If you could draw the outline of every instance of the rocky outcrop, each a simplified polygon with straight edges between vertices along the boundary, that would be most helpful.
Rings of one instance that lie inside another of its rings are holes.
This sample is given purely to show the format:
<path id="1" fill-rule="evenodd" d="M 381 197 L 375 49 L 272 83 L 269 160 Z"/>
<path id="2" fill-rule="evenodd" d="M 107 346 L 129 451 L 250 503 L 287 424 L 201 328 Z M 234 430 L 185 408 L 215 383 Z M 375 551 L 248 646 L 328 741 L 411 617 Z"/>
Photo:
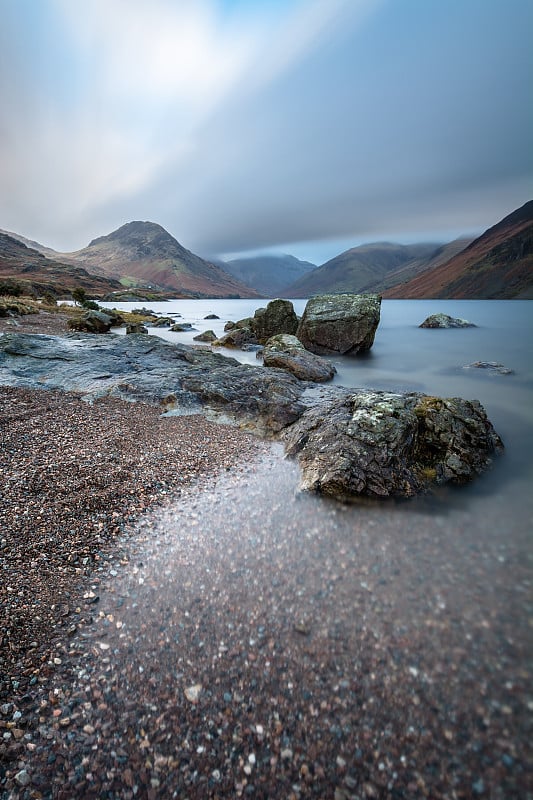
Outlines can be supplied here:
<path id="1" fill-rule="evenodd" d="M 474 324 L 464 319 L 459 318 L 455 318 L 443 313 L 438 313 L 429 316 L 420 324 L 419 328 L 440 328 L 444 329 L 455 328 L 477 327 Z"/>
<path id="2" fill-rule="evenodd" d="M 68 327 L 72 330 L 96 334 L 108 333 L 114 323 L 113 316 L 100 311 L 91 310 L 86 312 L 79 318 L 73 318 L 68 320 Z"/>
<path id="3" fill-rule="evenodd" d="M 145 326 L 140 323 L 136 323 L 132 324 L 128 324 L 126 327 L 126 335 L 137 334 L 147 334 L 148 330 Z"/>
<path id="4" fill-rule="evenodd" d="M 334 366 L 324 358 L 306 350 L 297 337 L 287 334 L 280 334 L 269 338 L 263 350 L 263 362 L 265 367 L 278 367 L 286 370 L 295 375 L 298 379 L 306 381 L 323 382 L 332 379 L 336 371 Z"/>
<path id="5" fill-rule="evenodd" d="M 297 330 L 296 335 L 306 349 L 314 353 L 323 355 L 336 353 L 354 355 L 368 350 L 372 347 L 376 330 L 380 319 L 381 296 L 374 294 L 340 294 L 338 295 L 322 295 L 311 298 L 307 304 Z"/>
<path id="6" fill-rule="evenodd" d="M 302 471 L 301 487 L 346 501 L 362 496 L 377 497 L 412 496 L 423 491 L 433 483 L 465 483 L 488 467 L 494 455 L 504 448 L 479 402 L 431 397 L 416 393 L 399 394 L 362 390 L 358 390 L 328 403 L 310 408 L 283 435 L 288 454 L 297 457 Z"/>
<path id="7" fill-rule="evenodd" d="M 510 375 L 514 374 L 514 370 L 511 369 L 499 362 L 489 361 L 477 361 L 464 366 L 463 369 L 474 369 L 483 370 L 492 375 Z"/>
<path id="8" fill-rule="evenodd" d="M 0 384 L 39 389 L 47 388 L 74 391 L 90 400 L 109 395 L 159 405 L 167 412 L 216 414 L 269 436 L 280 434 L 290 455 L 297 457 L 302 469 L 302 487 L 344 500 L 362 497 L 412 496 L 434 483 L 463 483 L 490 466 L 492 456 L 503 447 L 479 402 L 431 397 L 416 393 L 399 394 L 362 390 L 349 391 L 339 386 L 325 387 L 299 380 L 282 368 L 245 365 L 210 350 L 171 343 L 157 336 L 99 336 L 71 333 L 64 337 L 10 333 L 0 336 Z"/>
<path id="9" fill-rule="evenodd" d="M 211 330 L 207 330 L 193 337 L 195 341 L 210 343 L 217 339 L 216 334 Z"/>
<path id="10" fill-rule="evenodd" d="M 298 318 L 295 312 L 292 304 L 289 300 L 275 299 L 268 303 L 265 308 L 258 308 L 255 312 L 251 326 L 259 344 L 265 344 L 270 337 L 280 334 L 295 334 L 298 327 Z"/>

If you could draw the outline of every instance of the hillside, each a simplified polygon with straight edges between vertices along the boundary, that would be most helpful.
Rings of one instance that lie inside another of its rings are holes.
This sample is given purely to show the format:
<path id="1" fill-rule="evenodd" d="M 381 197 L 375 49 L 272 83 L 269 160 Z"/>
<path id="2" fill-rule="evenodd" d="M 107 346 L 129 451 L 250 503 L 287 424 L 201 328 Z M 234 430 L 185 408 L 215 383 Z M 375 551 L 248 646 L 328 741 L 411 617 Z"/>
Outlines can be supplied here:
<path id="1" fill-rule="evenodd" d="M 123 286 L 133 286 L 140 282 L 158 288 L 192 295 L 218 297 L 257 297 L 258 293 L 218 267 L 187 250 L 161 226 L 150 222 L 135 221 L 125 224 L 111 234 L 94 239 L 85 249 L 64 255 L 95 273 L 120 280 Z"/>
<path id="2" fill-rule="evenodd" d="M 17 239 L 4 233 L 0 233 L 0 281 L 13 282 L 23 287 L 25 293 L 42 295 L 48 292 L 60 297 L 70 294 L 73 288 L 82 287 L 90 297 L 100 298 L 109 293 L 121 288 L 118 281 L 91 274 L 83 267 L 48 258 L 36 250 L 27 246 Z"/>
<path id="3" fill-rule="evenodd" d="M 364 245 L 349 249 L 322 265 L 294 283 L 285 290 L 284 297 L 306 297 L 325 292 L 332 293 L 370 291 L 369 287 L 383 281 L 388 274 L 413 261 L 420 262 L 433 256 L 442 245 L 428 243 L 424 244 L 404 245 L 384 242 Z"/>
<path id="4" fill-rule="evenodd" d="M 515 298 L 533 299 L 533 200 L 523 206 L 486 231 L 461 252 L 441 265 L 405 283 L 390 288 L 383 292 L 384 297 L 399 298 L 510 299 Z"/>
<path id="5" fill-rule="evenodd" d="M 306 261 L 302 261 L 291 255 L 286 254 L 282 255 L 267 255 L 235 259 L 222 264 L 223 268 L 237 279 L 256 290 L 265 297 L 277 297 L 281 294 L 292 284 L 316 268 L 316 265 Z"/>

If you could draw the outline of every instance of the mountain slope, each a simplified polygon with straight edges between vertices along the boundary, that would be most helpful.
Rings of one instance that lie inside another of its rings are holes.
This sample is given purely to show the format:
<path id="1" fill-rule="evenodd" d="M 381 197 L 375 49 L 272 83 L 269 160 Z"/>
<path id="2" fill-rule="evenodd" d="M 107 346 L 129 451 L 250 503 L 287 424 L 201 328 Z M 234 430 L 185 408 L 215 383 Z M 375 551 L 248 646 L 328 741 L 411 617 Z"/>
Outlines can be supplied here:
<path id="1" fill-rule="evenodd" d="M 26 292 L 41 295 L 48 291 L 59 296 L 70 294 L 74 288 L 81 287 L 92 297 L 101 297 L 111 292 L 122 288 L 118 281 L 100 276 L 92 275 L 83 267 L 48 258 L 36 250 L 28 247 L 17 239 L 4 233 L 0 233 L 0 280 L 13 282 L 23 287 Z"/>
<path id="2" fill-rule="evenodd" d="M 161 226 L 150 222 L 135 221 L 126 224 L 110 234 L 93 240 L 85 249 L 64 255 L 94 272 L 120 280 L 124 285 L 147 282 L 154 287 L 195 295 L 226 297 L 230 296 L 255 297 L 257 292 L 240 282 L 220 268 L 187 250 Z"/>
<path id="3" fill-rule="evenodd" d="M 16 240 L 31 249 L 35 250 L 49 258 L 61 261 L 61 253 L 43 245 L 36 241 L 28 239 L 20 234 L 2 229 L 0 229 L 0 234 L 4 234 Z"/>
<path id="4" fill-rule="evenodd" d="M 433 255 L 440 245 L 432 244 L 403 245 L 385 242 L 364 245 L 349 249 L 332 259 L 297 281 L 286 289 L 285 297 L 306 297 L 323 292 L 334 293 L 363 291 L 367 287 L 384 279 L 386 275 L 411 261 L 424 259 Z"/>
<path id="5" fill-rule="evenodd" d="M 306 261 L 302 261 L 291 255 L 286 254 L 282 255 L 267 255 L 236 259 L 226 262 L 222 265 L 224 269 L 239 280 L 256 290 L 266 297 L 276 297 L 296 281 L 316 268 L 316 265 Z"/>
<path id="6" fill-rule="evenodd" d="M 533 200 L 523 206 L 486 231 L 461 252 L 442 265 L 401 285 L 394 286 L 383 293 L 385 297 L 402 298 L 455 298 L 490 299 L 533 298 Z"/>

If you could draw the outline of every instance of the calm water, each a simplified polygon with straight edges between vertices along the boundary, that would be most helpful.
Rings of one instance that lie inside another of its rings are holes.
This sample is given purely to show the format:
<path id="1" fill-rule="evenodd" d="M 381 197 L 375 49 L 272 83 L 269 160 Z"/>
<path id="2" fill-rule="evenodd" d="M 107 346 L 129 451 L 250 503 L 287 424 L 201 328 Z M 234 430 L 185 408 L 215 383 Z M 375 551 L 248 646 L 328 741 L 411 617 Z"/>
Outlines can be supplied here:
<path id="1" fill-rule="evenodd" d="M 523 469 L 533 475 L 533 301 L 420 301 L 384 300 L 374 346 L 368 355 L 361 357 L 331 357 L 338 371 L 333 382 L 350 387 L 369 387 L 394 390 L 418 390 L 431 394 L 479 399 L 506 444 L 505 471 Z M 189 333 L 173 333 L 165 328 L 154 328 L 149 331 L 170 341 L 193 344 L 193 336 L 209 328 L 221 337 L 226 322 L 253 315 L 256 308 L 267 304 L 267 300 L 207 300 L 178 300 L 144 305 L 162 315 L 180 315 L 176 321 L 191 322 L 195 330 Z M 428 330 L 417 327 L 429 315 L 438 311 L 466 319 L 476 324 L 476 328 L 442 330 Z M 513 375 L 494 375 L 482 370 L 462 368 L 473 361 L 498 361 L 514 371 Z M 253 353 L 220 350 L 228 355 L 250 364 L 260 364 Z M 140 306 L 139 302 L 114 304 L 117 309 L 130 310 Z M 296 312 L 302 315 L 306 300 L 293 300 Z M 219 315 L 219 320 L 204 320 L 211 313 Z"/>

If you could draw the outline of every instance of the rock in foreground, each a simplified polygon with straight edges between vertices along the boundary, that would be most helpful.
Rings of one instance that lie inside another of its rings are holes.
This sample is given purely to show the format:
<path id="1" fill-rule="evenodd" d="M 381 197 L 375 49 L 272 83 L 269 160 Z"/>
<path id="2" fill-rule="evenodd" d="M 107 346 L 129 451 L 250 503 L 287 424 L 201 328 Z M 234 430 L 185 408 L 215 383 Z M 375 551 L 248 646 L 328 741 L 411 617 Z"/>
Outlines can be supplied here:
<path id="1" fill-rule="evenodd" d="M 374 294 L 341 294 L 339 295 L 321 295 L 310 299 L 307 304 L 297 330 L 296 335 L 306 349 L 314 353 L 323 355 L 336 353 L 352 355 L 369 350 L 373 345 L 375 333 L 380 319 L 381 296 Z"/>
<path id="2" fill-rule="evenodd" d="M 297 457 L 302 473 L 301 488 L 318 492 L 346 502 L 360 496 L 377 497 L 412 496 L 422 492 L 431 484 L 466 483 L 488 467 L 494 454 L 503 451 L 503 445 L 479 403 L 455 398 L 444 399 L 415 393 L 397 394 L 359 389 L 323 406 L 310 407 L 283 435 L 288 454 Z"/>
<path id="3" fill-rule="evenodd" d="M 212 411 L 267 436 L 281 433 L 289 455 L 297 455 L 303 474 L 302 487 L 344 500 L 360 497 L 412 496 L 434 483 L 464 483 L 490 466 L 492 456 L 504 447 L 479 402 L 431 397 L 415 393 L 397 394 L 365 390 L 350 391 L 338 386 L 326 388 L 300 380 L 283 369 L 246 366 L 205 349 L 174 345 L 158 337 L 142 335 L 130 336 L 71 334 L 64 337 L 6 334 L 0 337 L 0 385 L 58 389 L 78 392 L 90 400 L 108 395 L 162 406 L 182 414 Z"/>

